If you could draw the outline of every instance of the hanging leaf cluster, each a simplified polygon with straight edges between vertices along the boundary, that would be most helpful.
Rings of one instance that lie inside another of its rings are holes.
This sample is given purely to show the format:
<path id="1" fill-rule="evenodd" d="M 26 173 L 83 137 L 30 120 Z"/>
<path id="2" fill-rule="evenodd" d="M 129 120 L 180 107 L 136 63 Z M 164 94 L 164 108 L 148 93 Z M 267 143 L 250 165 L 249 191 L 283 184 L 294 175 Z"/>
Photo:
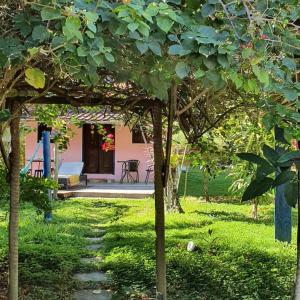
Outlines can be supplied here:
<path id="1" fill-rule="evenodd" d="M 251 153 L 241 153 L 237 154 L 238 157 L 249 162 L 257 166 L 254 178 L 244 192 L 242 199 L 242 201 L 247 201 L 262 195 L 268 191 L 281 185 L 283 185 L 285 198 L 288 204 L 293 207 L 296 205 L 298 196 L 298 177 L 295 168 L 299 169 L 300 165 L 300 151 L 292 151 L 281 154 L 277 151 L 267 145 L 263 145 L 263 150 L 264 158 L 258 155 Z"/>

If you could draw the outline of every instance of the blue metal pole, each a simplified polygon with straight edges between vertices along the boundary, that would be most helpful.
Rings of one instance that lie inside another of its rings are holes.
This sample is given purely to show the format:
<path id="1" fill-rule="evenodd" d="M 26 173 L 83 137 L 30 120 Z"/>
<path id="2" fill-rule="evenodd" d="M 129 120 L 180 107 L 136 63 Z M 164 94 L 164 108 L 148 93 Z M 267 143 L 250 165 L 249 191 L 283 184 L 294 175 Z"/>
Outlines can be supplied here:
<path id="1" fill-rule="evenodd" d="M 275 198 L 275 239 L 279 241 L 291 243 L 292 228 L 291 207 L 287 204 L 284 193 L 284 184 L 276 187 Z M 275 127 L 275 135 L 276 149 L 278 153 L 282 153 L 283 150 L 278 143 L 286 143 L 284 136 L 284 130 L 281 128 Z"/>
<path id="2" fill-rule="evenodd" d="M 50 144 L 50 132 L 48 131 L 43 131 L 42 135 L 43 141 L 43 177 L 46 178 L 50 178 L 51 176 L 51 163 Z M 52 219 L 52 212 L 50 211 L 44 213 L 44 220 L 47 221 L 51 221 Z M 47 196 L 51 197 L 51 193 L 49 190 L 49 195 Z"/>

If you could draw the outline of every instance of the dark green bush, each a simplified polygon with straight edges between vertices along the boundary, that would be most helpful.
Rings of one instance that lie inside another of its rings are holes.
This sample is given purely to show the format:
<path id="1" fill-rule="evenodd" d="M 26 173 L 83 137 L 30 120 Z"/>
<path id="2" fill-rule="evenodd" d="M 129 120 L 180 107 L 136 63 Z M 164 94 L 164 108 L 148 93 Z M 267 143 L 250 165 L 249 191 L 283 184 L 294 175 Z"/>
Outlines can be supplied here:
<path id="1" fill-rule="evenodd" d="M 26 175 L 24 176 L 21 175 L 20 180 L 20 202 L 29 202 L 33 204 L 37 210 L 38 213 L 42 213 L 42 212 L 51 210 L 51 202 L 48 196 L 48 191 L 57 188 L 56 182 L 51 179 L 45 178 L 39 178 Z M 8 174 L 6 169 L 0 164 L 0 205 L 6 205 L 9 199 L 9 193 Z"/>

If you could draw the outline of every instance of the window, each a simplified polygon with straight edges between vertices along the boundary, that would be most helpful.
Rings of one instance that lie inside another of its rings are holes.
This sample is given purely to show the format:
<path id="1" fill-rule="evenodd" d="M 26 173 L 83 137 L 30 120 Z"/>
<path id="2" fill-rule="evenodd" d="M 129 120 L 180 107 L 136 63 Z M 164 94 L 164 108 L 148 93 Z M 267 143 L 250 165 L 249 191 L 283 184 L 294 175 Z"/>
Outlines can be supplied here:
<path id="1" fill-rule="evenodd" d="M 144 131 L 142 134 L 142 132 L 140 127 L 134 127 L 132 130 L 132 143 L 145 143 L 143 135 L 143 133 L 144 133 L 146 141 L 146 143 L 149 143 L 150 139 L 149 135 Z"/>
<path id="2" fill-rule="evenodd" d="M 39 142 L 42 138 L 42 132 L 45 131 L 49 131 L 51 135 L 52 128 L 47 126 L 46 124 L 40 123 L 39 125 L 38 123 L 37 134 L 37 142 Z M 52 140 L 51 141 L 52 143 Z"/>

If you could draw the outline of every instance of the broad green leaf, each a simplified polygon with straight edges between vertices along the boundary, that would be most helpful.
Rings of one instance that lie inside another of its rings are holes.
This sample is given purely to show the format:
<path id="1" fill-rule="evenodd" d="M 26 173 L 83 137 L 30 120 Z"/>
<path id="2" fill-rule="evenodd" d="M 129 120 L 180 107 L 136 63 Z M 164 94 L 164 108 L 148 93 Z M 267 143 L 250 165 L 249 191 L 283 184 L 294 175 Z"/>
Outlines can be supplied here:
<path id="1" fill-rule="evenodd" d="M 149 37 L 150 29 L 148 25 L 143 23 L 140 23 L 138 27 L 138 30 L 143 36 L 148 37 Z"/>
<path id="2" fill-rule="evenodd" d="M 44 26 L 42 25 L 38 25 L 33 28 L 32 36 L 33 40 L 36 40 L 42 42 L 48 39 L 50 36 L 48 29 Z"/>
<path id="3" fill-rule="evenodd" d="M 300 159 L 300 150 L 296 150 L 298 151 L 292 151 L 284 154 L 278 159 L 278 163 L 284 163 L 292 160 L 299 159 Z"/>
<path id="4" fill-rule="evenodd" d="M 136 31 L 136 30 L 139 26 L 139 24 L 137 23 L 131 23 L 127 25 L 128 29 L 132 32 Z"/>
<path id="5" fill-rule="evenodd" d="M 255 94 L 259 94 L 260 90 L 256 79 L 254 78 L 250 78 L 252 79 L 249 79 L 245 82 L 243 86 L 246 92 L 254 93 Z"/>
<path id="6" fill-rule="evenodd" d="M 215 58 L 213 57 L 204 57 L 203 60 L 203 64 L 210 70 L 215 69 L 217 66 L 217 62 Z"/>
<path id="7" fill-rule="evenodd" d="M 84 57 L 88 55 L 88 49 L 84 48 L 86 47 L 81 46 L 77 48 L 77 52 L 78 56 L 83 57 Z"/>
<path id="8" fill-rule="evenodd" d="M 31 48 L 30 48 L 27 50 L 31 57 L 32 56 L 33 56 L 39 52 L 39 48 L 35 47 Z"/>
<path id="9" fill-rule="evenodd" d="M 295 89 L 288 89 L 286 88 L 282 90 L 283 94 L 288 101 L 294 101 L 298 99 L 298 91 Z"/>
<path id="10" fill-rule="evenodd" d="M 238 153 L 237 156 L 242 159 L 255 164 L 260 165 L 270 165 L 268 161 L 261 157 L 253 153 Z"/>
<path id="11" fill-rule="evenodd" d="M 146 53 L 148 51 L 149 47 L 148 48 L 148 43 L 146 43 L 139 41 L 137 41 L 135 42 L 136 46 L 140 52 L 142 54 Z"/>
<path id="12" fill-rule="evenodd" d="M 147 19 L 149 22 L 153 23 L 153 19 L 152 18 L 158 14 L 159 10 L 158 5 L 157 7 L 156 3 L 150 3 L 149 5 L 143 13 L 143 17 Z"/>
<path id="13" fill-rule="evenodd" d="M 174 23 L 174 22 L 167 17 L 163 16 L 158 16 L 156 17 L 157 21 L 157 24 L 160 29 L 167 33 L 169 32 L 172 27 Z"/>
<path id="14" fill-rule="evenodd" d="M 183 45 L 177 44 L 173 45 L 171 45 L 168 50 L 168 54 L 171 55 L 180 55 L 180 53 L 184 50 L 182 46 Z"/>
<path id="15" fill-rule="evenodd" d="M 285 57 L 282 61 L 283 65 L 287 67 L 290 70 L 295 70 L 296 68 L 296 64 L 294 60 L 294 59 L 289 58 Z"/>
<path id="16" fill-rule="evenodd" d="M 279 173 L 276 177 L 274 181 L 274 182 L 273 186 L 276 187 L 290 181 L 295 178 L 296 178 L 296 172 L 290 171 L 289 169 Z"/>
<path id="17" fill-rule="evenodd" d="M 184 62 L 178 62 L 176 65 L 175 70 L 178 77 L 182 79 L 188 76 L 188 75 L 190 71 L 190 67 Z"/>
<path id="18" fill-rule="evenodd" d="M 87 31 L 85 32 L 88 37 L 92 39 L 95 37 L 94 33 L 90 31 Z"/>
<path id="19" fill-rule="evenodd" d="M 25 71 L 25 79 L 27 83 L 37 89 L 40 88 L 44 88 L 45 84 L 45 76 L 44 74 L 40 69 L 36 68 L 27 68 Z"/>
<path id="20" fill-rule="evenodd" d="M 45 21 L 57 19 L 61 18 L 61 14 L 60 9 L 56 8 L 46 7 L 44 7 L 41 12 L 41 16 L 43 21 Z"/>
<path id="21" fill-rule="evenodd" d="M 284 193 L 285 199 L 288 205 L 292 207 L 295 207 L 297 203 L 298 193 L 298 184 L 295 182 L 289 182 L 285 184 L 284 189 Z"/>
<path id="22" fill-rule="evenodd" d="M 89 12 L 84 12 L 84 14 L 88 22 L 95 23 L 98 19 L 99 16 L 98 15 L 96 12 L 92 12 L 88 11 Z"/>
<path id="23" fill-rule="evenodd" d="M 269 85 L 269 76 L 268 72 L 260 68 L 256 65 L 255 65 L 251 67 L 253 68 L 252 69 L 254 73 L 259 81 L 267 86 Z"/>
<path id="24" fill-rule="evenodd" d="M 73 16 L 68 16 L 66 20 L 65 26 L 66 26 L 73 31 L 78 30 L 79 30 L 81 26 L 81 22 L 79 17 Z"/>
<path id="25" fill-rule="evenodd" d="M 230 78 L 236 86 L 237 89 L 241 88 L 243 85 L 243 77 L 238 74 L 237 72 L 233 71 L 231 71 L 229 75 L 230 77 Z"/>
<path id="26" fill-rule="evenodd" d="M 195 79 L 197 79 L 201 78 L 205 75 L 205 71 L 201 70 L 203 69 L 199 69 L 194 73 Z"/>
<path id="27" fill-rule="evenodd" d="M 220 65 L 224 68 L 228 68 L 230 65 L 228 60 L 227 55 L 224 55 L 220 54 L 217 56 L 217 60 Z"/>
<path id="28" fill-rule="evenodd" d="M 210 26 L 201 25 L 197 27 L 197 32 L 199 36 L 203 37 L 210 38 L 214 39 L 217 33 L 215 29 L 214 28 Z"/>
<path id="29" fill-rule="evenodd" d="M 278 160 L 280 156 L 277 151 L 265 144 L 264 146 L 263 144 L 263 153 L 266 158 L 267 158 L 269 162 L 271 162 L 273 166 L 276 166 Z"/>
<path id="30" fill-rule="evenodd" d="M 216 51 L 216 50 L 213 46 L 209 45 L 201 45 L 199 48 L 199 53 L 204 55 L 206 58 L 215 53 Z"/>
<path id="31" fill-rule="evenodd" d="M 202 16 L 205 18 L 210 16 L 214 14 L 216 10 L 215 5 L 211 5 L 207 3 L 203 5 L 201 11 Z"/>
<path id="32" fill-rule="evenodd" d="M 148 45 L 151 51 L 155 54 L 159 56 L 163 55 L 161 53 L 161 48 L 158 42 L 150 42 L 152 43 L 148 43 L 150 44 Z"/>
<path id="33" fill-rule="evenodd" d="M 273 187 L 273 183 L 274 181 L 272 178 L 266 177 L 261 180 L 253 180 L 250 184 L 246 189 L 242 197 L 242 201 L 247 201 L 255 198 L 262 195 L 268 191 Z"/>
<path id="34" fill-rule="evenodd" d="M 10 111 L 7 109 L 2 109 L 4 110 L 0 110 L 0 123 L 3 122 L 7 121 L 10 117 Z"/>
<path id="35" fill-rule="evenodd" d="M 110 62 L 114 62 L 115 60 L 114 56 L 110 53 L 105 53 L 105 56 L 106 60 Z"/>

